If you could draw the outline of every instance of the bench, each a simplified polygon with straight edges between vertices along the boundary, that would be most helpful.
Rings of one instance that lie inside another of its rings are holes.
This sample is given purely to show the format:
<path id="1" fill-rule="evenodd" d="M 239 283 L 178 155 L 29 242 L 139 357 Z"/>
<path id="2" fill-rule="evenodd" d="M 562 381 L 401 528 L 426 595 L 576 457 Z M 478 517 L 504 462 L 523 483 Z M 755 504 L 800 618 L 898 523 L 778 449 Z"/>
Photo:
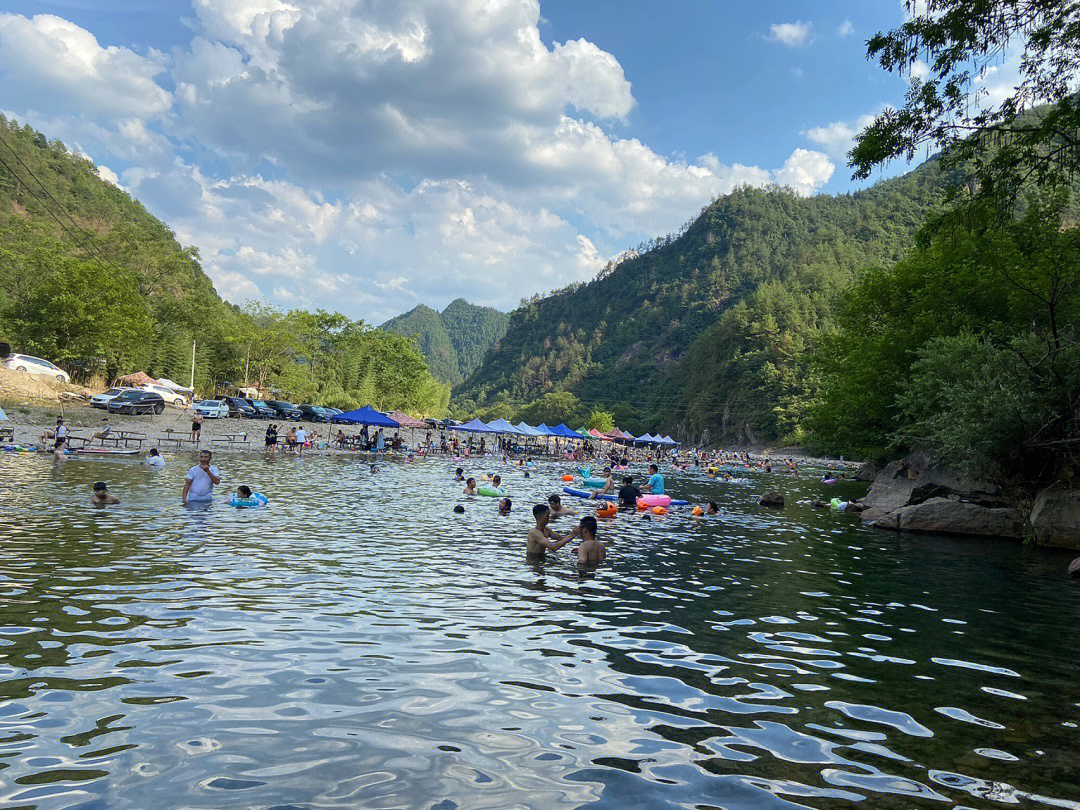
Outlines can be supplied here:
<path id="1" fill-rule="evenodd" d="M 9 442 L 14 442 L 14 427 L 10 425 L 0 425 L 0 442 L 6 441 Z"/>
<path id="2" fill-rule="evenodd" d="M 219 437 L 215 437 L 211 440 L 220 446 L 231 447 L 238 446 L 247 447 L 251 442 L 245 438 Z"/>
<path id="3" fill-rule="evenodd" d="M 174 445 L 179 449 L 185 444 L 196 445 L 193 441 L 188 438 L 179 438 L 169 436 L 165 437 L 161 437 L 157 439 L 157 446 L 161 447 L 165 444 L 170 444 Z"/>

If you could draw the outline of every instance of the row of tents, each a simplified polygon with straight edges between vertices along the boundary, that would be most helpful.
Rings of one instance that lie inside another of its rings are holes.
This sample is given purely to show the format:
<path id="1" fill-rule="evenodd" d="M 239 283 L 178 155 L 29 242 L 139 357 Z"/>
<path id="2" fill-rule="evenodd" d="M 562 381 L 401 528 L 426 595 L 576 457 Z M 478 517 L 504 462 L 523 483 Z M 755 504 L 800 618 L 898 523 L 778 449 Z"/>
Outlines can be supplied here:
<path id="1" fill-rule="evenodd" d="M 523 421 L 515 425 L 504 419 L 500 419 L 485 423 L 477 418 L 459 425 L 449 425 L 449 430 L 467 433 L 509 435 L 527 438 L 559 438 L 582 441 L 596 440 L 613 442 L 664 445 L 674 446 L 680 443 L 668 436 L 652 435 L 647 433 L 636 437 L 632 434 L 616 429 L 605 434 L 595 429 L 574 431 L 562 423 L 551 428 L 542 423 L 534 428 Z M 368 405 L 336 416 L 332 420 L 337 423 L 393 428 L 430 429 L 431 425 L 397 410 L 387 415 Z"/>

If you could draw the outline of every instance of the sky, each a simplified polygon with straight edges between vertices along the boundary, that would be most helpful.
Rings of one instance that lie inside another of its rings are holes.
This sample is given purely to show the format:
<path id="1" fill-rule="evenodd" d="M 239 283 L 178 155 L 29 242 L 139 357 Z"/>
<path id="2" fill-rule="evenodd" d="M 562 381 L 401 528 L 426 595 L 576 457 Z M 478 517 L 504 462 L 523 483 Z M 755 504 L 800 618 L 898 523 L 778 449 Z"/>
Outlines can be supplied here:
<path id="1" fill-rule="evenodd" d="M 865 40 L 904 21 L 900 0 L 819 3 L 605 0 L 6 0 L 0 12 L 0 110 L 93 159 L 102 178 L 125 189 L 174 230 L 182 244 L 198 247 L 205 270 L 222 296 L 238 304 L 253 298 L 282 307 L 327 308 L 375 324 L 421 303 L 440 309 L 456 297 L 509 310 L 523 297 L 591 279 L 613 257 L 643 240 L 675 230 L 716 197 L 744 184 L 779 184 L 805 195 L 856 190 L 844 157 L 854 134 L 885 106 L 901 104 L 908 84 L 865 59 Z M 870 182 L 908 168 L 893 164 Z"/>

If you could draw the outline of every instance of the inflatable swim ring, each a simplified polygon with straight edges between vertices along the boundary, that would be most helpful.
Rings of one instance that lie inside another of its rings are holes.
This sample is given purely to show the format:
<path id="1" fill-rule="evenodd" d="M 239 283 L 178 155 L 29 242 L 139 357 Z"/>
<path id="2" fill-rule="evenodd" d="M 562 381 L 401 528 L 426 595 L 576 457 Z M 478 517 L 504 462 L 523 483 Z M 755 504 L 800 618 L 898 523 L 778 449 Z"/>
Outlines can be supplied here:
<path id="1" fill-rule="evenodd" d="M 583 485 L 589 488 L 599 489 L 604 487 L 606 484 L 606 479 L 600 478 L 590 478 L 583 478 Z"/>
<path id="2" fill-rule="evenodd" d="M 571 482 L 574 480 L 574 476 L 569 474 L 566 474 L 562 475 L 561 480 L 565 482 Z"/>
<path id="3" fill-rule="evenodd" d="M 618 510 L 614 503 L 606 503 L 596 509 L 596 516 L 603 518 L 612 517 L 616 515 Z"/>
<path id="4" fill-rule="evenodd" d="M 639 497 L 637 501 L 639 508 L 644 508 L 656 506 L 661 506 L 666 507 L 672 505 L 672 499 L 667 494 L 646 494 Z"/>
<path id="5" fill-rule="evenodd" d="M 257 492 L 253 492 L 250 498 L 239 498 L 234 494 L 227 502 L 228 505 L 239 508 L 247 508 L 265 506 L 268 502 L 267 497 L 261 493 Z"/>
<path id="6" fill-rule="evenodd" d="M 595 493 L 593 493 L 583 490 L 570 487 L 563 487 L 562 491 L 566 494 L 576 497 L 587 499 L 591 499 Z M 607 494 L 597 495 L 595 499 L 609 501 L 618 501 L 617 495 Z M 671 500 L 663 505 L 678 506 L 686 506 L 690 504 L 685 500 Z M 641 496 L 644 497 L 661 497 L 666 498 L 669 496 Z"/>
<path id="7" fill-rule="evenodd" d="M 833 478 L 828 478 L 830 479 L 824 479 L 822 480 L 822 484 L 827 485 L 832 485 L 836 483 L 837 479 Z"/>
<path id="8" fill-rule="evenodd" d="M 477 491 L 477 495 L 488 497 L 505 497 L 507 493 L 505 489 L 488 486 L 480 486 Z"/>
<path id="9" fill-rule="evenodd" d="M 577 468 L 578 474 L 583 478 L 587 478 L 591 477 L 591 468 L 589 467 Z"/>

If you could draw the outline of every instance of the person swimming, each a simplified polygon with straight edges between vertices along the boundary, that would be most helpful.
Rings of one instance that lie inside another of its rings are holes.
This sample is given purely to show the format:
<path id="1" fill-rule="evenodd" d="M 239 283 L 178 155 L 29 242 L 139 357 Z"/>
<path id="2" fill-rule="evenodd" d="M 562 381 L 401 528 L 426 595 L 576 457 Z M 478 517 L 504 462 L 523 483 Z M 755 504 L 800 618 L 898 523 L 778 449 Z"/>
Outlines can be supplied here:
<path id="1" fill-rule="evenodd" d="M 647 484 L 643 487 L 643 491 L 651 494 L 660 495 L 665 494 L 665 484 L 664 477 L 660 474 L 657 464 L 653 463 L 648 466 L 650 474 Z"/>
<path id="2" fill-rule="evenodd" d="M 465 512 L 464 506 L 459 504 L 454 506 L 453 512 L 456 514 L 464 514 Z"/>
<path id="3" fill-rule="evenodd" d="M 582 541 L 576 550 L 579 565 L 597 564 L 606 560 L 606 547 L 597 540 L 597 520 L 592 516 L 585 516 L 581 520 L 576 532 Z"/>
<path id="4" fill-rule="evenodd" d="M 706 508 L 706 514 L 711 515 L 715 515 L 719 513 L 719 509 L 718 504 L 714 501 L 709 501 Z"/>
<path id="5" fill-rule="evenodd" d="M 501 487 L 501 482 L 502 480 L 500 475 L 496 474 L 492 478 L 492 486 L 497 489 Z"/>
<path id="6" fill-rule="evenodd" d="M 153 467 L 164 467 L 165 463 L 157 448 L 151 448 L 146 461 L 147 464 Z"/>
<path id="7" fill-rule="evenodd" d="M 626 475 L 623 479 L 623 485 L 620 489 L 618 495 L 619 505 L 622 507 L 632 508 L 636 507 L 637 500 L 642 494 L 640 489 L 633 484 L 633 478 Z"/>
<path id="8" fill-rule="evenodd" d="M 455 476 L 454 481 L 459 482 L 464 481 L 463 468 L 458 467 L 455 472 Z"/>
<path id="9" fill-rule="evenodd" d="M 575 516 L 579 513 L 562 505 L 560 495 L 554 494 L 548 497 L 548 502 L 550 510 L 550 517 Z"/>
<path id="10" fill-rule="evenodd" d="M 501 498 L 498 503 L 498 512 L 500 516 L 506 516 L 510 514 L 512 506 L 512 502 L 510 498 Z"/>
<path id="11" fill-rule="evenodd" d="M 466 480 L 464 489 L 462 494 L 469 495 L 477 495 L 476 482 L 474 478 L 471 477 Z"/>
<path id="12" fill-rule="evenodd" d="M 527 556 L 534 557 L 543 557 L 547 551 L 556 551 L 569 542 L 579 533 L 580 527 L 570 534 L 564 537 L 559 535 L 548 528 L 548 522 L 550 518 L 550 511 L 548 505 L 540 503 L 534 506 L 532 510 L 536 525 L 530 529 L 527 538 Z"/>
<path id="13" fill-rule="evenodd" d="M 109 493 L 106 482 L 100 481 L 93 485 L 93 494 L 91 502 L 93 506 L 102 506 L 119 504 L 121 500 Z"/>

